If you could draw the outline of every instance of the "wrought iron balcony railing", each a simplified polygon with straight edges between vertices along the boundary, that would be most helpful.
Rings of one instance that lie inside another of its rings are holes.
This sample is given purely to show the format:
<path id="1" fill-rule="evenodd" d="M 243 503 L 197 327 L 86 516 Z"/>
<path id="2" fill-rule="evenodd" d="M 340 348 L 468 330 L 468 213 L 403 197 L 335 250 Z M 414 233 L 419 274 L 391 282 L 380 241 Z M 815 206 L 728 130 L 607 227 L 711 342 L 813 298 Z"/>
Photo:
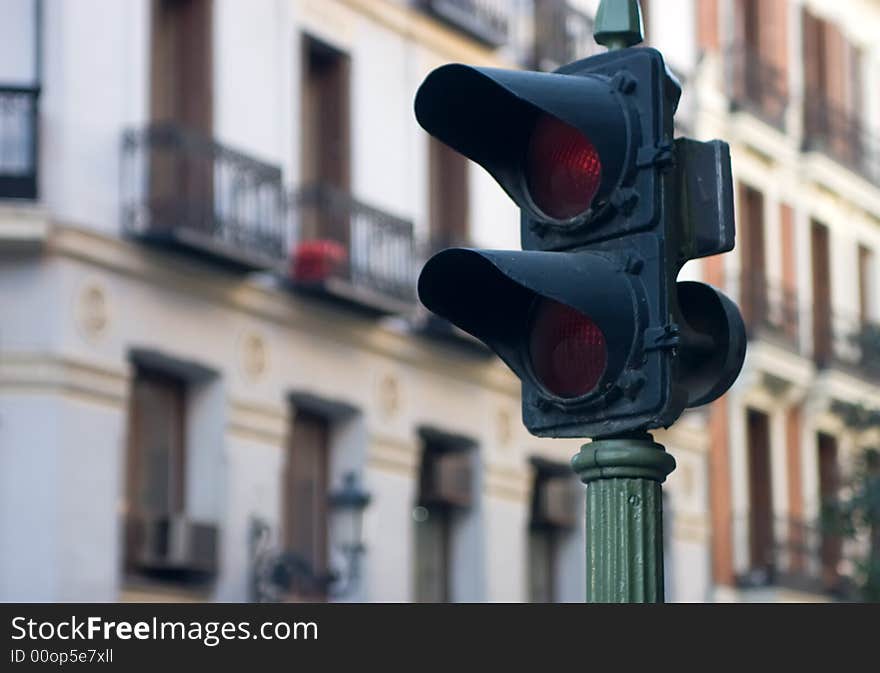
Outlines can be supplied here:
<path id="1" fill-rule="evenodd" d="M 236 268 L 247 269 L 269 269 L 279 265 L 285 254 L 286 219 L 280 169 L 228 148 L 209 138 L 171 123 L 163 123 L 124 133 L 122 148 L 122 215 L 124 228 L 127 233 L 147 242 L 189 250 Z"/>
<path id="2" fill-rule="evenodd" d="M 126 233 L 148 242 L 191 250 L 231 266 L 247 269 L 269 269 L 279 265 L 285 254 L 286 217 L 281 181 L 281 169 L 226 147 L 210 138 L 170 123 L 162 123 L 124 134 L 122 145 L 122 220 Z"/>
<path id="3" fill-rule="evenodd" d="M 39 88 L 0 85 L 0 198 L 33 199 L 37 198 L 38 116 Z"/>
<path id="4" fill-rule="evenodd" d="M 746 110 L 778 129 L 784 130 L 786 109 L 788 102 L 788 90 L 785 71 L 774 64 L 762 53 L 744 44 L 735 44 L 728 49 L 726 58 L 727 72 L 728 95 L 734 108 Z"/>
<path id="5" fill-rule="evenodd" d="M 407 313 L 415 304 L 416 255 L 412 223 L 361 202 L 343 190 L 324 184 L 303 187 L 290 197 L 294 237 L 291 259 L 290 280 L 298 288 L 314 291 L 370 311 L 382 313 Z"/>
<path id="6" fill-rule="evenodd" d="M 814 359 L 818 368 L 837 368 L 855 375 L 880 386 L 880 324 L 859 318 L 836 314 L 829 320 L 822 320 L 820 324 L 814 325 Z"/>
<path id="7" fill-rule="evenodd" d="M 733 516 L 733 546 L 745 552 L 747 566 L 736 577 L 737 586 L 746 589 L 775 587 L 837 597 L 846 597 L 852 589 L 843 571 L 846 567 L 842 541 L 839 537 L 823 531 L 819 524 L 796 518 L 751 512 Z"/>
<path id="8" fill-rule="evenodd" d="M 508 42 L 515 8 L 512 0 L 416 0 L 420 5 L 433 15 L 447 23 L 467 33 L 473 37 L 493 47 L 499 47 Z"/>
<path id="9" fill-rule="evenodd" d="M 602 49 L 593 40 L 593 20 L 589 15 L 573 6 L 566 0 L 545 0 L 534 4 L 534 51 L 532 67 L 546 71 L 551 71 L 567 63 L 594 55 Z"/>
<path id="10" fill-rule="evenodd" d="M 739 279 L 737 293 L 739 302 L 749 339 L 764 339 L 786 348 L 794 352 L 800 352 L 800 314 L 795 293 L 779 284 L 769 282 L 767 278 L 761 275 L 744 273 Z"/>
<path id="11" fill-rule="evenodd" d="M 820 92 L 808 90 L 805 94 L 804 109 L 804 149 L 820 151 L 874 183 L 880 185 L 880 136 L 870 131 L 857 114 L 846 110 L 828 99 L 826 95 Z"/>

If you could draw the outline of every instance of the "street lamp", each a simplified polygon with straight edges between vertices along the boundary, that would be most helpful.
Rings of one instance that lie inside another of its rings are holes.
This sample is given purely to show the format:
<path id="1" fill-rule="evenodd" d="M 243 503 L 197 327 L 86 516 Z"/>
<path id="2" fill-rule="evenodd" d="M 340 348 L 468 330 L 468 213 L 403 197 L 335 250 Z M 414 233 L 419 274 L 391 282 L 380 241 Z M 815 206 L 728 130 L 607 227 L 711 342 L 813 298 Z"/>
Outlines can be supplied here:
<path id="1" fill-rule="evenodd" d="M 356 473 L 349 472 L 344 475 L 342 486 L 329 495 L 330 527 L 336 547 L 344 559 L 344 568 L 331 568 L 327 573 L 315 568 L 312 562 L 293 550 L 280 550 L 272 544 L 269 525 L 264 521 L 254 518 L 251 523 L 251 552 L 253 561 L 252 598 L 255 602 L 278 602 L 293 591 L 308 595 L 322 593 L 338 598 L 348 596 L 356 589 L 360 576 L 360 558 L 366 549 L 362 539 L 362 525 L 363 513 L 372 498 L 361 486 Z"/>
<path id="2" fill-rule="evenodd" d="M 360 486 L 356 472 L 348 472 L 344 475 L 342 487 L 329 496 L 329 501 L 331 516 L 331 530 L 345 560 L 346 572 L 343 576 L 334 575 L 329 588 L 331 594 L 340 597 L 348 595 L 354 590 L 360 577 L 360 559 L 365 550 L 362 535 L 363 513 L 372 497 Z"/>

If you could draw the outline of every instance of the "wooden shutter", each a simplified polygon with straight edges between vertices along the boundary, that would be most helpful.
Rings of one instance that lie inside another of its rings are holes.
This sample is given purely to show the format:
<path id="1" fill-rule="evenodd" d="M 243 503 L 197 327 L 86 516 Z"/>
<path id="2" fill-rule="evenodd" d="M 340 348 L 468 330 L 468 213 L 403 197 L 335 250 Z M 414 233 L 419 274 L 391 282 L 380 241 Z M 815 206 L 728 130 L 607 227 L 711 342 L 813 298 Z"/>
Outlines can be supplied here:
<path id="1" fill-rule="evenodd" d="M 807 546 L 809 542 L 807 538 L 803 518 L 803 497 L 801 439 L 802 407 L 796 404 L 786 411 L 786 459 L 788 494 L 788 508 L 789 518 L 788 531 L 791 554 L 789 562 L 792 570 L 799 571 L 805 569 L 808 558 Z"/>
<path id="2" fill-rule="evenodd" d="M 310 37 L 304 37 L 304 45 L 302 150 L 303 154 L 302 172 L 304 181 L 321 183 L 345 191 L 350 189 L 350 60 L 346 54 Z"/>
<path id="3" fill-rule="evenodd" d="M 751 568 L 760 570 L 771 569 L 774 561 L 773 547 L 774 543 L 772 493 L 772 480 L 769 429 L 769 421 L 767 415 L 751 409 L 747 411 L 747 427 L 750 513 L 749 511 L 750 555 Z"/>
<path id="4" fill-rule="evenodd" d="M 802 12 L 802 30 L 803 48 L 802 53 L 804 68 L 805 96 L 804 119 L 805 133 L 813 144 L 821 141 L 825 134 L 826 121 L 824 111 L 824 100 L 827 96 L 826 89 L 825 45 L 825 36 L 822 22 L 805 9 Z"/>
<path id="5" fill-rule="evenodd" d="M 468 159 L 437 139 L 431 137 L 429 141 L 430 218 L 431 235 L 438 247 L 467 243 L 469 227 L 468 217 L 469 205 Z"/>
<path id="6" fill-rule="evenodd" d="M 153 0 L 153 12 L 151 61 L 151 117 L 157 121 L 174 121 L 188 128 L 210 135 L 213 121 L 212 14 L 212 0 Z"/>
<path id="7" fill-rule="evenodd" d="M 772 119 L 782 119 L 787 101 L 788 81 L 788 0 L 762 0 L 755 2 L 754 10 L 758 24 L 758 34 L 756 42 L 760 58 L 759 90 L 761 107 Z"/>
<path id="8" fill-rule="evenodd" d="M 701 0 L 697 3 L 698 19 L 698 43 L 700 48 L 706 50 L 717 50 L 720 45 L 718 23 L 719 25 L 719 12 L 718 0 Z"/>
<path id="9" fill-rule="evenodd" d="M 796 246 L 793 208 L 787 204 L 780 204 L 781 239 L 782 263 L 782 312 L 781 316 L 785 335 L 797 345 L 798 335 L 799 315 L 797 285 Z"/>
<path id="10" fill-rule="evenodd" d="M 153 0 L 152 12 L 151 85 L 150 107 L 152 121 L 169 123 L 188 133 L 194 132 L 204 138 L 211 138 L 213 125 L 212 0 Z M 195 148 L 165 143 L 152 148 L 150 159 L 150 199 L 153 210 L 159 214 L 159 222 L 166 226 L 182 225 L 211 229 L 213 218 L 213 192 L 214 158 L 204 147 Z M 187 218 L 185 222 L 175 221 L 182 216 Z"/>
<path id="11" fill-rule="evenodd" d="M 761 192 L 741 182 L 739 191 L 740 199 L 740 242 L 742 253 L 741 283 L 742 293 L 741 307 L 747 324 L 753 324 L 766 318 L 766 270 L 764 220 L 764 200 Z"/>
<path id="12" fill-rule="evenodd" d="M 836 502 L 840 483 L 838 467 L 838 452 L 837 441 L 834 437 L 820 432 L 817 438 L 819 467 L 819 483 L 820 497 L 823 507 Z M 841 540 L 839 536 L 824 531 L 822 535 L 821 551 L 822 573 L 826 585 L 833 585 L 837 579 L 837 567 L 841 554 Z"/>
<path id="13" fill-rule="evenodd" d="M 873 252 L 864 245 L 860 245 L 858 249 L 858 271 L 859 293 L 859 317 L 862 324 L 869 323 L 872 317 L 871 304 L 872 296 L 870 292 L 872 285 L 874 259 Z"/>
<path id="14" fill-rule="evenodd" d="M 760 30 L 758 4 L 757 0 L 736 0 L 735 11 L 735 33 L 737 38 L 737 42 L 740 46 L 748 49 L 753 52 L 757 52 L 760 46 L 759 39 Z"/>
<path id="15" fill-rule="evenodd" d="M 327 420 L 319 416 L 300 411 L 295 414 L 284 478 L 285 510 L 285 539 L 286 547 L 310 563 L 319 575 L 327 569 L 327 538 L 328 460 L 329 424 Z"/>
<path id="16" fill-rule="evenodd" d="M 814 360 L 821 366 L 827 365 L 832 354 L 832 323 L 828 229 L 823 225 L 814 221 L 811 225 L 811 250 L 813 306 L 812 325 L 814 352 Z"/>
<path id="17" fill-rule="evenodd" d="M 301 143 L 302 161 L 302 181 L 304 185 L 319 185 L 323 188 L 318 202 L 301 213 L 299 239 L 324 238 L 333 240 L 348 248 L 351 244 L 351 213 L 344 203 L 350 188 L 350 62 L 348 55 L 306 35 L 303 40 L 302 107 Z"/>
<path id="18" fill-rule="evenodd" d="M 825 88 L 824 43 L 824 36 L 822 22 L 805 9 L 802 13 L 802 33 L 803 45 L 804 79 L 809 93 L 824 92 Z"/>
<path id="19" fill-rule="evenodd" d="M 136 374 L 132 392 L 127 477 L 127 501 L 129 511 L 157 515 L 179 514 L 185 510 L 185 406 L 186 388 L 182 381 L 151 370 L 139 369 Z"/>

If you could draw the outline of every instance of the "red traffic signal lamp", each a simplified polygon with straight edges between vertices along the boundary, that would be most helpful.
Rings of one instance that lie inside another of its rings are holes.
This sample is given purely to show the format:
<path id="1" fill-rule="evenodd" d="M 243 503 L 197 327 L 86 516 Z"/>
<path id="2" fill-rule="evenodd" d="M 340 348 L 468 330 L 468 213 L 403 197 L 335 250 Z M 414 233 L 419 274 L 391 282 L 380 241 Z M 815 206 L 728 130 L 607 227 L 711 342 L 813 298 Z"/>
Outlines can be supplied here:
<path id="1" fill-rule="evenodd" d="M 420 88 L 415 101 L 416 118 L 427 131 L 485 168 L 520 207 L 522 251 L 495 251 L 454 248 L 440 252 L 426 263 L 419 280 L 419 296 L 426 307 L 489 345 L 522 380 L 524 423 L 536 436 L 606 437 L 671 425 L 686 407 L 707 403 L 726 391 L 738 375 L 745 353 L 745 331 L 737 307 L 717 290 L 701 283 L 675 283 L 679 270 L 687 260 L 731 250 L 734 242 L 732 187 L 728 147 L 720 141 L 705 143 L 673 138 L 673 119 L 681 88 L 666 68 L 660 53 L 652 49 L 620 49 L 573 63 L 552 74 L 450 65 L 432 71 Z"/>

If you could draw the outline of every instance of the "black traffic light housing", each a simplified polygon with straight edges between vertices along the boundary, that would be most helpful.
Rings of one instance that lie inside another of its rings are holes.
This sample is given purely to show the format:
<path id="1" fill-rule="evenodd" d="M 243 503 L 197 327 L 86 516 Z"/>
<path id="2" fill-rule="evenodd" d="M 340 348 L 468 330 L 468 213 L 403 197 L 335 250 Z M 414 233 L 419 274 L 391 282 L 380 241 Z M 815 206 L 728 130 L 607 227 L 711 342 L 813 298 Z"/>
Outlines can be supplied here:
<path id="1" fill-rule="evenodd" d="M 707 403 L 722 394 L 736 378 L 745 354 L 745 331 L 736 306 L 715 289 L 700 283 L 675 283 L 679 270 L 687 260 L 730 250 L 735 242 L 729 154 L 726 144 L 673 139 L 673 117 L 682 90 L 655 49 L 630 48 L 610 52 L 572 63 L 553 73 L 512 71 L 452 64 L 433 71 L 419 89 L 415 104 L 416 118 L 427 131 L 485 168 L 520 207 L 522 251 L 444 250 L 427 261 L 419 280 L 419 295 L 425 306 L 488 344 L 522 380 L 524 422 L 533 435 L 561 437 L 603 437 L 671 425 L 686 407 Z M 543 356 L 540 336 L 549 334 L 551 355 Z M 572 308 L 580 317 L 547 306 Z"/>

